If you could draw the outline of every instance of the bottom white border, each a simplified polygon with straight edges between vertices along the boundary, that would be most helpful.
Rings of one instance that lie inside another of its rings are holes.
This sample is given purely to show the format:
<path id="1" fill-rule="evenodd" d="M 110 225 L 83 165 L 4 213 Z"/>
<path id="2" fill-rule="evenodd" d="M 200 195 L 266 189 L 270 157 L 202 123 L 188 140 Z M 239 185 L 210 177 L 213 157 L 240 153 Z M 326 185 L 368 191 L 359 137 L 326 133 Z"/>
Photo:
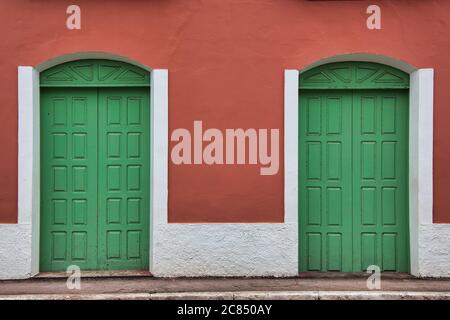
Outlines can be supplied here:
<path id="1" fill-rule="evenodd" d="M 298 272 L 298 228 L 296 223 L 268 224 L 160 224 L 152 226 L 156 241 L 153 245 L 153 275 L 165 277 L 190 276 L 188 277 L 208 276 L 296 276 Z"/>

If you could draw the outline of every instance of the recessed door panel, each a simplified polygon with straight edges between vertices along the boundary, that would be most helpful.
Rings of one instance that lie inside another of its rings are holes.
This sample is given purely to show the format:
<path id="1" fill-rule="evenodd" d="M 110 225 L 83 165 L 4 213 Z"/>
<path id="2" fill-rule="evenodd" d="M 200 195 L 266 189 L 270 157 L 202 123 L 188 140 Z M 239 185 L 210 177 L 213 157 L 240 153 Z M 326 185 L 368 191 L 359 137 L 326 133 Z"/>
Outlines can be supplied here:
<path id="1" fill-rule="evenodd" d="M 70 265 L 77 265 L 84 269 L 97 269 L 97 90 L 88 88 L 46 88 L 41 91 L 41 217 L 41 246 L 40 271 L 53 271 L 64 270 Z"/>
<path id="2" fill-rule="evenodd" d="M 354 91 L 353 98 L 353 186 L 353 253 L 354 271 L 365 271 L 369 265 L 375 264 L 380 267 L 382 271 L 400 271 L 405 272 L 409 270 L 408 203 L 408 125 L 409 119 L 407 91 L 393 90 L 380 90 L 366 91 Z M 371 123 L 371 130 L 363 130 L 363 122 Z M 369 105 L 371 110 L 370 114 L 363 114 Z"/>
<path id="3" fill-rule="evenodd" d="M 150 170 L 149 147 L 149 121 L 150 117 L 148 89 L 130 88 L 120 90 L 103 88 L 99 90 L 99 216 L 99 255 L 100 265 L 108 269 L 137 269 L 148 268 L 149 238 L 149 196 L 150 192 L 149 179 Z"/>
<path id="4" fill-rule="evenodd" d="M 352 242 L 351 227 L 352 206 L 351 201 L 352 186 L 351 177 L 351 116 L 352 98 L 351 93 L 343 91 L 313 91 L 301 94 L 300 109 L 300 190 L 300 270 L 319 271 L 351 271 L 352 266 L 351 261 Z"/>

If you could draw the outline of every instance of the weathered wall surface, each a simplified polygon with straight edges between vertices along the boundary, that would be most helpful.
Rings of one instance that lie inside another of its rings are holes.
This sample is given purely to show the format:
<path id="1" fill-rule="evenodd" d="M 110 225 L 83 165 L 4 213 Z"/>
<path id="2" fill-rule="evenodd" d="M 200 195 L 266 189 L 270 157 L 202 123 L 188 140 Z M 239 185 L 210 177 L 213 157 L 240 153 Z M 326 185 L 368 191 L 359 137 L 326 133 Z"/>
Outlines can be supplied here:
<path id="1" fill-rule="evenodd" d="M 36 0 L 9 0 L 0 2 L 0 15 L 2 23 L 0 49 L 0 106 L 2 159 L 0 169 L 0 223 L 17 223 L 17 65 L 35 66 L 54 57 L 76 52 L 89 51 L 108 52 L 127 57 L 152 68 L 169 69 L 169 132 L 179 127 L 191 129 L 194 120 L 202 120 L 205 128 L 279 128 L 283 131 L 283 69 L 300 69 L 322 58 L 347 53 L 383 54 L 406 62 L 419 68 L 435 68 L 434 223 L 450 223 L 450 198 L 447 194 L 450 187 L 450 141 L 449 110 L 450 92 L 447 87 L 450 82 L 450 60 L 447 52 L 450 47 L 450 2 L 446 0 L 426 1 L 382 1 L 382 31 L 369 31 L 366 27 L 366 9 L 370 2 L 364 1 L 341 2 L 335 1 L 265 0 L 199 0 L 141 1 L 137 0 L 77 1 L 82 11 L 82 28 L 79 32 L 65 29 L 67 2 Z M 281 142 L 280 170 L 276 176 L 260 176 L 259 166 L 249 165 L 210 166 L 198 165 L 169 166 L 169 222 L 283 222 L 283 150 Z"/>

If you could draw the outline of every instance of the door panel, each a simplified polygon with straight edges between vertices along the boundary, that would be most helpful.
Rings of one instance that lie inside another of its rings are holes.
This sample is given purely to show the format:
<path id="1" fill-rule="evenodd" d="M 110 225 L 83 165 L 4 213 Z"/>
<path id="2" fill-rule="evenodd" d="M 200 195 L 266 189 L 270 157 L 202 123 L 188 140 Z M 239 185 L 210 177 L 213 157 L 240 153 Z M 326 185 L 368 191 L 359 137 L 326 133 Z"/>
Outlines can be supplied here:
<path id="1" fill-rule="evenodd" d="M 351 186 L 351 116 L 352 98 L 351 93 L 343 91 L 311 91 L 300 94 L 300 213 L 300 271 L 351 271 L 352 266 L 351 261 L 351 225 L 352 221 Z"/>
<path id="2" fill-rule="evenodd" d="M 353 174 L 354 194 L 353 198 L 354 206 L 354 251 L 354 270 L 366 270 L 369 265 L 379 265 L 382 271 L 400 271 L 405 272 L 409 270 L 408 201 L 408 101 L 407 92 L 403 91 L 391 90 L 387 91 L 355 91 L 353 98 L 354 111 L 353 122 L 353 155 L 354 169 Z"/>
<path id="3" fill-rule="evenodd" d="M 150 193 L 149 178 L 150 173 L 149 126 L 150 118 L 148 88 L 124 88 L 119 91 L 115 89 L 103 88 L 99 90 L 99 252 L 100 266 L 105 269 L 139 269 L 148 268 L 149 236 L 149 197 Z"/>
<path id="4" fill-rule="evenodd" d="M 40 249 L 41 271 L 64 271 L 70 265 L 77 265 L 84 270 L 107 269 L 147 269 L 149 253 L 150 142 L 149 131 L 150 116 L 148 88 L 41 88 L 41 242 Z"/>
<path id="5" fill-rule="evenodd" d="M 339 91 L 327 90 L 303 90 L 300 95 L 299 181 L 300 235 L 299 255 L 300 259 L 300 271 L 350 271 L 357 272 L 366 270 L 369 265 L 379 265 L 383 271 L 409 271 L 408 206 L 408 98 L 407 91 L 395 90 L 343 90 Z"/>
<path id="6" fill-rule="evenodd" d="M 85 269 L 97 269 L 97 109 L 97 98 L 96 89 L 70 89 L 46 88 L 41 90 L 41 225 L 41 248 L 40 271 L 47 271 L 65 270 L 69 265 L 75 264 Z"/>

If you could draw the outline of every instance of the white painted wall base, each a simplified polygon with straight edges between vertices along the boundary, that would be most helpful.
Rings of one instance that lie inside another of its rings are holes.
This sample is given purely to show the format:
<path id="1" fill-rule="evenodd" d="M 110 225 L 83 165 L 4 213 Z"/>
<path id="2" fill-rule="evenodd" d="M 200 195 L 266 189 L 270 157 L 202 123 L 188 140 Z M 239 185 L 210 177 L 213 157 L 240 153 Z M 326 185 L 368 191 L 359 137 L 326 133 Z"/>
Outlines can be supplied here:
<path id="1" fill-rule="evenodd" d="M 189 276 L 189 277 L 212 276 L 296 276 L 298 272 L 298 237 L 298 227 L 296 223 L 285 223 L 273 224 L 158 224 L 153 226 L 154 237 L 156 241 L 153 245 L 153 267 L 152 272 L 155 276 L 166 277 Z"/>
<path id="2" fill-rule="evenodd" d="M 152 272 L 157 277 L 200 276 L 296 276 L 298 268 L 297 257 L 298 253 L 297 240 L 297 226 L 293 224 L 181 224 L 164 224 L 154 226 L 154 231 L 157 235 L 158 242 L 153 243 L 154 257 Z M 31 245 L 31 224 L 0 224 L 0 279 L 23 279 L 32 277 Z M 417 276 L 422 277 L 450 277 L 450 224 L 428 224 L 420 226 L 419 265 Z"/>
<path id="3" fill-rule="evenodd" d="M 424 224 L 420 226 L 419 237 L 419 251 L 418 253 L 419 267 L 417 276 L 422 277 L 450 277 L 450 224 Z"/>
<path id="4" fill-rule="evenodd" d="M 32 277 L 32 271 L 31 250 L 32 246 L 31 235 L 31 224 L 0 224 L 0 279 L 22 279 Z"/>

